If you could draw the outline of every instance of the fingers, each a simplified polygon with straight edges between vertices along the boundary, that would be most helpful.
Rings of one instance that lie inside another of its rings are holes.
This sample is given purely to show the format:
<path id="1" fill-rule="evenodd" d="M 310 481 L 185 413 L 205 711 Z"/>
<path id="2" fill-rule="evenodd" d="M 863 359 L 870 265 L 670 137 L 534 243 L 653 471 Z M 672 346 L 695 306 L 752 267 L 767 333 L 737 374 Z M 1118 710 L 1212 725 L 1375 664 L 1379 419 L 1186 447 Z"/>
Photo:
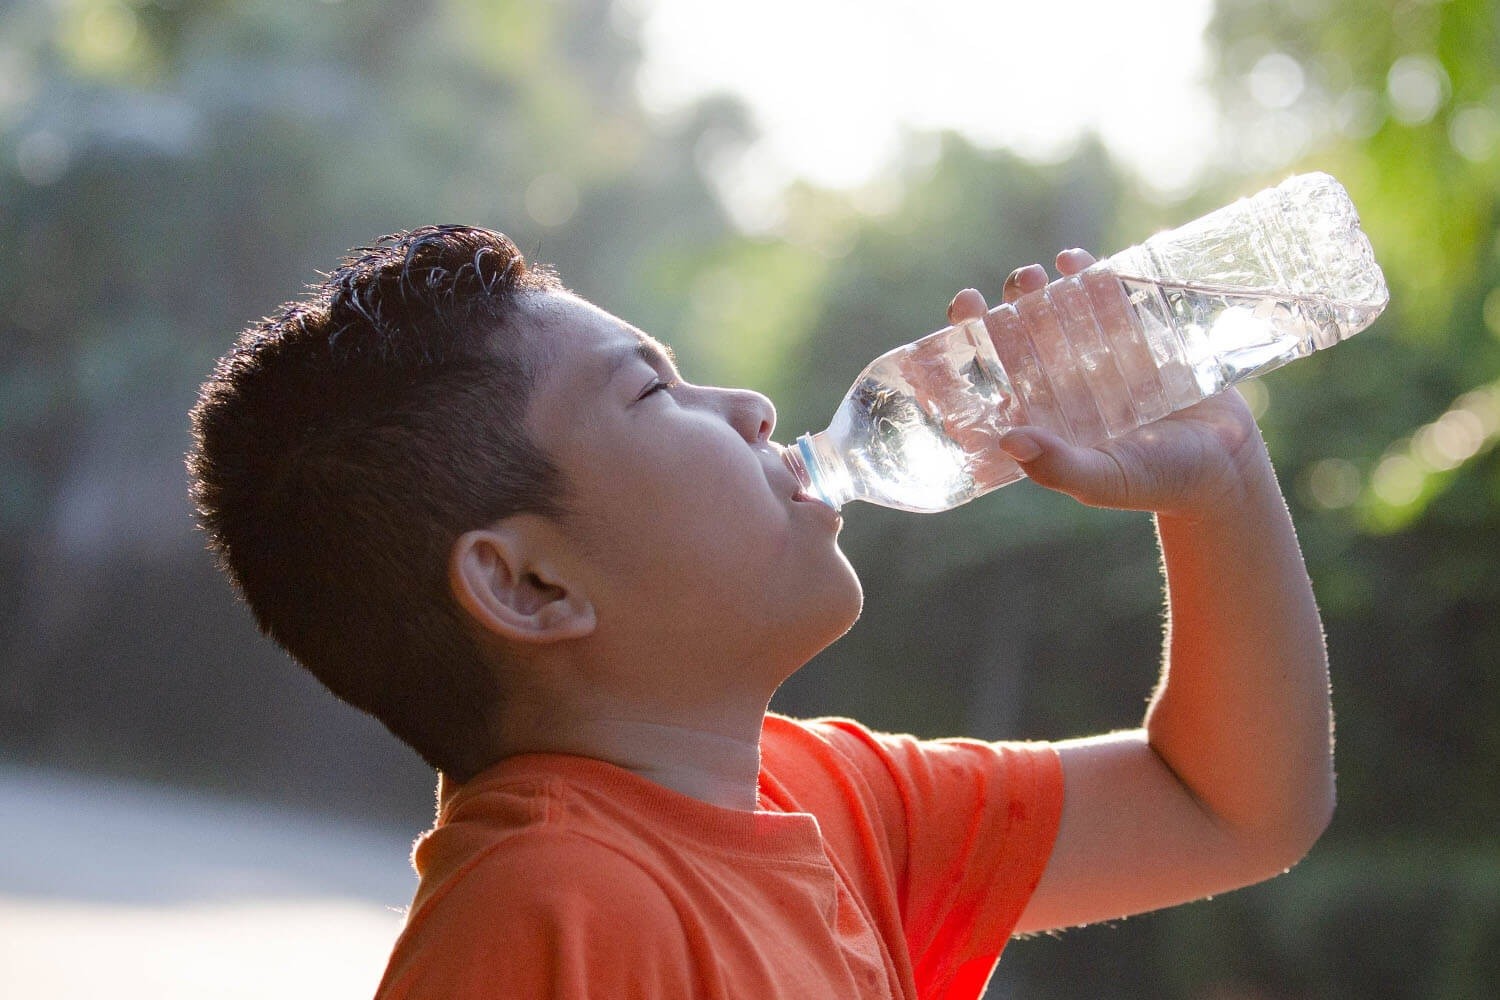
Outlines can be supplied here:
<path id="1" fill-rule="evenodd" d="M 1012 431 L 999 440 L 999 447 L 1018 463 L 1028 477 L 1041 486 L 1068 494 L 1084 503 L 1095 506 L 1125 506 L 1128 502 L 1128 488 L 1121 464 L 1104 450 L 1072 446 L 1052 431 L 1037 427 L 1024 427 Z"/>
<path id="2" fill-rule="evenodd" d="M 1003 302 L 1012 303 L 1022 296 L 1045 287 L 1048 282 L 1047 271 L 1039 264 L 1031 264 L 1015 269 L 1005 280 L 1003 288 Z M 954 297 L 947 310 L 950 322 L 957 322 L 982 315 L 987 309 L 982 295 L 973 289 L 966 289 Z M 1084 249 L 1074 248 L 1062 251 L 1056 256 L 1056 265 L 1059 273 L 1065 276 L 1077 274 L 1096 262 L 1094 256 Z"/>
<path id="3" fill-rule="evenodd" d="M 974 288 L 966 288 L 955 296 L 948 306 L 947 313 L 949 322 L 955 324 L 971 319 L 983 317 L 989 308 L 983 295 Z"/>
<path id="4" fill-rule="evenodd" d="M 1038 290 L 1047 284 L 1047 275 L 1045 270 L 1040 264 L 1031 264 L 1014 270 L 1007 278 L 1003 287 L 1003 297 L 1005 302 L 1010 303 L 1030 292 Z"/>
<path id="5" fill-rule="evenodd" d="M 1008 276 L 1004 285 L 1004 302 L 1013 302 L 1021 296 L 1040 289 L 1047 284 L 1047 273 L 1040 264 L 1032 264 L 1017 269 Z M 1060 274 L 1067 276 L 1079 273 L 1096 262 L 1094 256 L 1084 249 L 1074 248 L 1062 251 L 1056 257 L 1056 265 Z"/>

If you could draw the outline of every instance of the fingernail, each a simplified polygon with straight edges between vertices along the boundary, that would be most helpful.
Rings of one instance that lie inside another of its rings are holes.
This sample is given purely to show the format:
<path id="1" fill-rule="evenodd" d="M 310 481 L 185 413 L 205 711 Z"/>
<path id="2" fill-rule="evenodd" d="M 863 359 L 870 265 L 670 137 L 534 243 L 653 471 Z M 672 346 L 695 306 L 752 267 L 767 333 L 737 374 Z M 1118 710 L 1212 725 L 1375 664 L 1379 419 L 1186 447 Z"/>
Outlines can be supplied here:
<path id="1" fill-rule="evenodd" d="M 1059 255 L 1059 267 L 1065 258 L 1069 266 L 1081 269 L 1086 267 L 1093 262 L 1093 256 L 1083 249 L 1075 247 L 1064 251 Z"/>
<path id="2" fill-rule="evenodd" d="M 1013 432 L 1000 439 L 998 443 L 1000 448 L 1017 462 L 1024 463 L 1032 461 L 1039 457 L 1042 451 L 1041 447 L 1033 437 L 1027 434 L 1019 432 Z"/>

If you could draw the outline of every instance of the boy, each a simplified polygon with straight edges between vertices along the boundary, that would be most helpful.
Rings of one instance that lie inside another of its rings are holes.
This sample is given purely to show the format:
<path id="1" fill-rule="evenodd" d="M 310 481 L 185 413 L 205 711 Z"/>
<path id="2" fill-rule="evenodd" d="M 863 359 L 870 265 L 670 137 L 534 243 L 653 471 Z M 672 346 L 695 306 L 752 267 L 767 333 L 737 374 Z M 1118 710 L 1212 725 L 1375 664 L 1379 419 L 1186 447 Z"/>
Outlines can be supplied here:
<path id="1" fill-rule="evenodd" d="M 774 442 L 774 407 L 757 393 L 692 385 L 657 341 L 567 292 L 498 234 L 464 227 L 425 227 L 358 252 L 302 302 L 248 330 L 206 383 L 195 411 L 194 493 L 213 543 L 264 629 L 341 697 L 373 714 L 441 771 L 439 821 L 413 854 L 421 884 L 381 987 L 381 997 L 978 997 L 1009 935 L 1114 918 L 1238 887 L 1288 869 L 1311 847 L 1333 805 L 1328 681 L 1320 623 L 1288 515 L 1254 422 L 1237 394 L 1225 394 L 1097 449 L 1075 449 L 1042 429 L 1020 428 L 1003 442 L 1033 480 L 1090 504 L 1155 511 L 1168 584 L 1167 662 L 1142 729 L 1056 744 L 1003 745 L 876 735 L 849 721 L 799 722 L 766 714 L 777 685 L 850 627 L 860 611 L 860 584 L 837 546 L 839 515 L 799 494 Z M 1008 301 L 1047 281 L 1035 264 L 1006 280 Z M 967 289 L 949 305 L 950 321 L 984 314 L 984 299 Z M 1056 263 L 1073 274 L 1092 259 L 1069 250 Z"/>

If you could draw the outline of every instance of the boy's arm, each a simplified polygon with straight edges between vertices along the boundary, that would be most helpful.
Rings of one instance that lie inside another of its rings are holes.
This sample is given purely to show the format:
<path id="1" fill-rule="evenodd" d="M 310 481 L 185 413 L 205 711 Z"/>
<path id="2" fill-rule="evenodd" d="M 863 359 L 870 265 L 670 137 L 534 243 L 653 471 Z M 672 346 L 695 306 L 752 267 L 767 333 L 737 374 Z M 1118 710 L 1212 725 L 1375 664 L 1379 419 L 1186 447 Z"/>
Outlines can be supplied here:
<path id="1" fill-rule="evenodd" d="M 1142 729 L 1059 744 L 1065 780 L 1065 806 L 1052 858 L 1017 930 L 1030 931 L 1089 923 L 1194 899 L 1269 878 L 1298 862 L 1328 823 L 1334 800 L 1328 673 L 1321 624 L 1292 524 L 1254 419 L 1238 394 L 1230 391 L 1096 449 L 1073 448 L 1045 431 L 1023 430 L 1005 441 L 1033 480 L 1092 505 L 1154 511 L 1165 565 L 1169 616 L 1165 663 Z M 1046 280 L 1039 268 L 1022 272 L 1006 286 L 1009 299 Z M 1092 259 L 1077 251 L 1058 255 L 1062 271 L 1076 271 Z M 960 295 L 954 317 L 969 314 Z"/>
<path id="2" fill-rule="evenodd" d="M 1018 929 L 1031 930 L 1076 925 L 1187 901 L 1268 878 L 1290 867 L 1304 855 L 1329 819 L 1334 796 L 1326 661 L 1319 619 L 1289 518 L 1257 435 L 1253 447 L 1262 470 L 1245 484 L 1243 497 L 1195 520 L 1185 515 L 1158 515 L 1157 524 L 1166 568 L 1169 616 L 1166 661 L 1142 730 L 1060 744 L 1065 786 L 1063 817 L 1052 859 Z"/>

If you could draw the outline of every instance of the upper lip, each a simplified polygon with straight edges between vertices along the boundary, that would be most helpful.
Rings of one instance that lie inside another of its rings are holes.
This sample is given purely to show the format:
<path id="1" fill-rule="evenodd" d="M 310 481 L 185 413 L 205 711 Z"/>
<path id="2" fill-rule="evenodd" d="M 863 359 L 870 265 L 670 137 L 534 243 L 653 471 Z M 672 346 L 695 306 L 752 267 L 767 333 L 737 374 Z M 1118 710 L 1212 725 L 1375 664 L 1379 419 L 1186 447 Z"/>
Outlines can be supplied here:
<path id="1" fill-rule="evenodd" d="M 788 465 L 786 458 L 787 448 L 771 441 L 771 454 L 773 458 L 775 471 L 768 474 L 774 486 L 795 501 L 811 499 L 805 492 Z"/>

